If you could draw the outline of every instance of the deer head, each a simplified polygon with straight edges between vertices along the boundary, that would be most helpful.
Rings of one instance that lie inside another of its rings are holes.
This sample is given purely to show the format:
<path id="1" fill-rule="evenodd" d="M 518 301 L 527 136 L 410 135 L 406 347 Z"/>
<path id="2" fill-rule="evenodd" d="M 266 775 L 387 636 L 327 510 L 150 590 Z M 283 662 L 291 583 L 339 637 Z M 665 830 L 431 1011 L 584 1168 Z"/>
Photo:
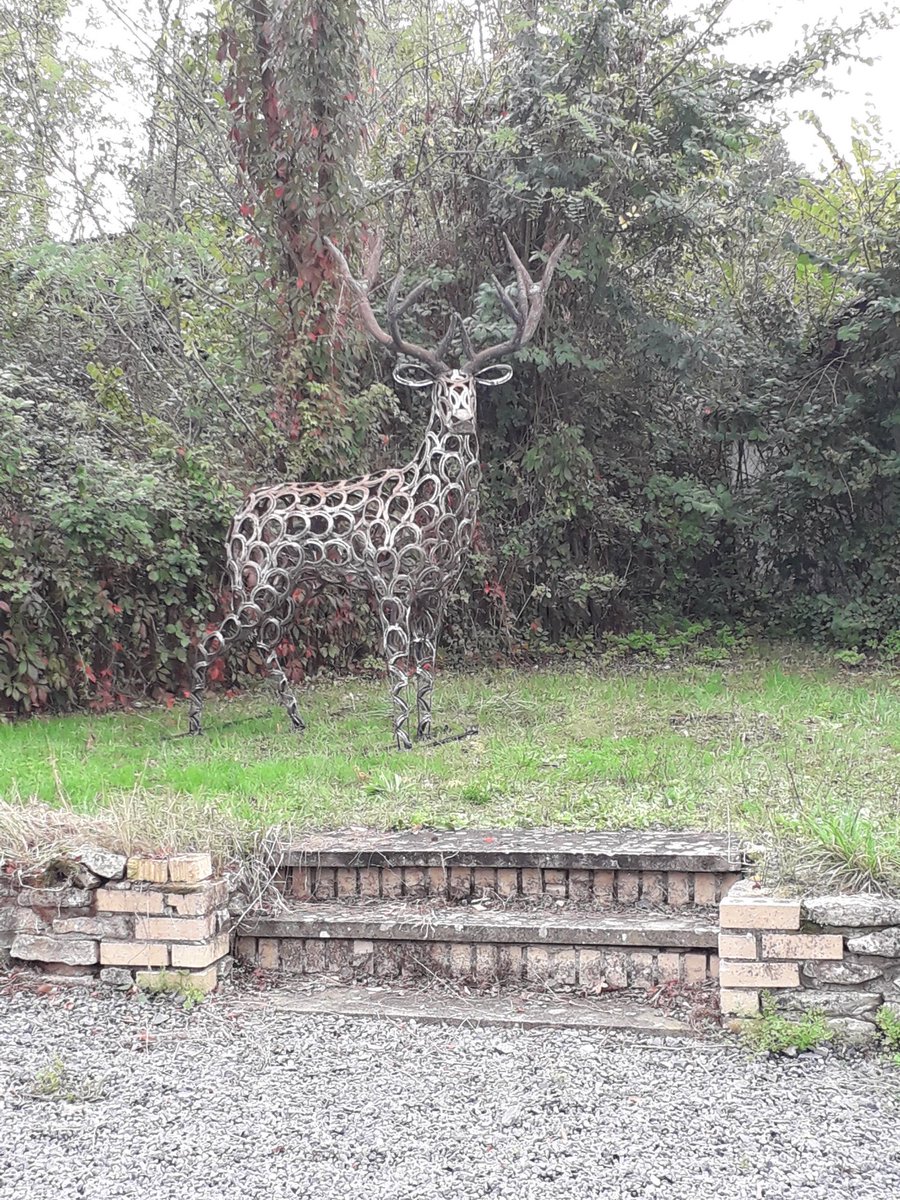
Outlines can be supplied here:
<path id="1" fill-rule="evenodd" d="M 532 338 L 541 319 L 545 296 L 560 257 L 569 239 L 567 234 L 550 253 L 539 281 L 533 280 L 505 234 L 504 239 L 516 279 L 515 299 L 492 273 L 491 279 L 504 311 L 513 323 L 513 331 L 505 341 L 476 351 L 458 313 L 433 352 L 407 341 L 401 335 L 399 321 L 428 287 L 428 281 L 421 281 L 401 300 L 402 269 L 395 277 L 388 293 L 386 308 L 388 332 L 381 327 L 371 307 L 369 292 L 376 278 L 384 242 L 378 237 L 361 279 L 354 277 L 342 252 L 326 237 L 326 243 L 343 279 L 354 296 L 365 328 L 376 342 L 421 366 L 411 368 L 398 364 L 392 373 L 396 381 L 412 388 L 432 388 L 435 404 L 440 403 L 446 410 L 442 415 L 448 427 L 463 432 L 474 429 L 476 410 L 476 386 L 497 386 L 511 378 L 512 367 L 501 360 L 515 353 Z M 459 369 L 453 369 L 444 360 L 451 342 L 455 324 L 459 329 L 464 359 Z"/>

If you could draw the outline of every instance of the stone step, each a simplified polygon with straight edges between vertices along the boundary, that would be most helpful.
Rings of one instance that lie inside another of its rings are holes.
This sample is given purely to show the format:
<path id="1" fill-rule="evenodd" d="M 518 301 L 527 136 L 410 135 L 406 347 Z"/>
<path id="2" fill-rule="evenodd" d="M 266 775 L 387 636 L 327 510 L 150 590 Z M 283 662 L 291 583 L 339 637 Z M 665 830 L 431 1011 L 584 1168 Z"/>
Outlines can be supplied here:
<path id="1" fill-rule="evenodd" d="M 280 852 L 276 881 L 281 890 L 299 900 L 331 900 L 337 898 L 434 898 L 458 901 L 480 896 L 561 898 L 600 906 L 641 901 L 678 907 L 716 904 L 741 877 L 746 858 L 739 842 L 725 835 L 687 832 L 567 832 L 547 830 L 424 831 L 390 833 L 368 830 L 310 834 Z"/>
<path id="2" fill-rule="evenodd" d="M 498 981 L 555 983 L 595 992 L 610 988 L 645 987 L 668 982 L 697 984 L 717 976 L 717 925 L 714 913 L 629 909 L 611 913 L 593 909 L 516 907 L 414 903 L 404 900 L 391 902 L 314 902 L 275 914 L 249 913 L 237 927 L 236 955 L 249 965 L 292 975 L 332 975 L 345 980 L 433 977 L 458 979 L 480 985 Z"/>
<path id="3" fill-rule="evenodd" d="M 262 1008 L 298 1014 L 387 1019 L 425 1024 L 445 1024 L 453 1026 L 489 1026 L 514 1029 L 580 1029 L 631 1035 L 638 1038 L 698 1038 L 702 1032 L 696 1024 L 664 1012 L 635 996 L 576 997 L 562 994 L 537 994 L 509 988 L 497 995 L 473 995 L 422 987 L 323 985 L 311 989 L 282 986 L 245 1000 L 245 1007 L 257 1010 Z"/>

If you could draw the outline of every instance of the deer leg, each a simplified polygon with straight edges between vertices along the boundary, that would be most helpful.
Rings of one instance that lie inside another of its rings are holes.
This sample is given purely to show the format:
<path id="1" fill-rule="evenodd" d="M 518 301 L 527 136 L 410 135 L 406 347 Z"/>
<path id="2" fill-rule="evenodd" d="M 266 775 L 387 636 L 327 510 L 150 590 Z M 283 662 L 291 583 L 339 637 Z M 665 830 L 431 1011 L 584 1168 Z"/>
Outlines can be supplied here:
<path id="1" fill-rule="evenodd" d="M 267 618 L 263 625 L 260 636 L 256 643 L 257 648 L 263 656 L 268 674 L 274 682 L 279 699 L 287 712 L 294 732 L 302 733 L 306 726 L 300 714 L 296 698 L 279 659 L 276 649 L 289 619 L 289 612 L 280 619 L 274 616 Z"/>
<path id="2" fill-rule="evenodd" d="M 207 672 L 212 663 L 223 654 L 227 645 L 235 640 L 243 631 L 235 614 L 229 614 L 217 629 L 207 632 L 200 640 L 192 674 L 192 684 L 189 705 L 189 735 L 198 736 L 202 733 L 202 712 L 207 680 Z"/>
<path id="3" fill-rule="evenodd" d="M 417 740 L 427 740 L 431 735 L 432 712 L 436 651 L 442 617 L 442 605 L 439 601 L 422 607 L 413 615 L 412 628 L 417 690 Z"/>
<path id="4" fill-rule="evenodd" d="M 410 653 L 409 610 L 407 602 L 393 595 L 383 594 L 379 599 L 378 608 L 382 629 L 383 648 L 390 683 L 395 741 L 399 749 L 406 750 L 413 748 L 408 731 L 409 707 L 408 694 Z"/>

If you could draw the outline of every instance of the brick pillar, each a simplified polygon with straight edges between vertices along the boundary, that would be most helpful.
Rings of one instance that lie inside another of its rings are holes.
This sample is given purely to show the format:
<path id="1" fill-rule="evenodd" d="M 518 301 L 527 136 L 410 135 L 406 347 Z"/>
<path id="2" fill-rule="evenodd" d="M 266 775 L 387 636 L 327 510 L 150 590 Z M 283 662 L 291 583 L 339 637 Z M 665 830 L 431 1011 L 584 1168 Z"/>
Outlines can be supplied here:
<path id="1" fill-rule="evenodd" d="M 231 919 L 227 908 L 228 890 L 224 879 L 214 878 L 209 854 L 176 855 L 165 859 L 134 857 L 128 859 L 125 881 L 105 885 L 96 891 L 96 912 L 122 921 L 128 935 L 103 937 L 99 945 L 100 979 L 119 986 L 134 980 L 141 987 L 165 982 L 164 975 L 172 978 L 175 984 L 193 987 L 205 993 L 212 991 L 229 964 Z"/>
<path id="2" fill-rule="evenodd" d="M 843 957 L 843 939 L 838 935 L 818 933 L 801 933 L 801 899 L 776 896 L 748 879 L 734 885 L 720 904 L 719 962 L 720 1004 L 722 1013 L 738 1016 L 756 1016 L 760 1010 L 760 990 L 801 988 L 800 965 L 809 961 L 838 960 Z"/>

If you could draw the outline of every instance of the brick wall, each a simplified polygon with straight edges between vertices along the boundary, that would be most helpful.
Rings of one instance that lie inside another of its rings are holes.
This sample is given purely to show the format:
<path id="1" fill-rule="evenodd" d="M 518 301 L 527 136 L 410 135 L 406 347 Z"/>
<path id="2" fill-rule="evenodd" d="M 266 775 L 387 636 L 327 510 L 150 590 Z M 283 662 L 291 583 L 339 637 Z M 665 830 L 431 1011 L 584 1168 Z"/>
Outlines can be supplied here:
<path id="1" fill-rule="evenodd" d="M 214 877 L 211 859 L 208 854 L 183 854 L 163 858 L 122 855 L 87 846 L 70 861 L 55 866 L 52 873 L 18 882 L 5 879 L 0 897 L 0 948 L 6 949 L 12 962 L 28 963 L 47 974 L 75 979 L 99 976 L 100 981 L 117 986 L 151 986 L 164 982 L 209 993 L 229 966 L 231 920 L 228 910 L 228 886 L 224 879 Z"/>
<path id="2" fill-rule="evenodd" d="M 719 962 L 722 1013 L 742 1017 L 758 1015 L 762 992 L 770 993 L 778 1010 L 796 1014 L 815 1009 L 824 1013 L 835 1030 L 859 1042 L 875 1036 L 875 1014 L 885 1004 L 900 1016 L 900 900 L 871 895 L 791 896 L 776 895 L 749 879 L 735 885 L 720 905 Z"/>

